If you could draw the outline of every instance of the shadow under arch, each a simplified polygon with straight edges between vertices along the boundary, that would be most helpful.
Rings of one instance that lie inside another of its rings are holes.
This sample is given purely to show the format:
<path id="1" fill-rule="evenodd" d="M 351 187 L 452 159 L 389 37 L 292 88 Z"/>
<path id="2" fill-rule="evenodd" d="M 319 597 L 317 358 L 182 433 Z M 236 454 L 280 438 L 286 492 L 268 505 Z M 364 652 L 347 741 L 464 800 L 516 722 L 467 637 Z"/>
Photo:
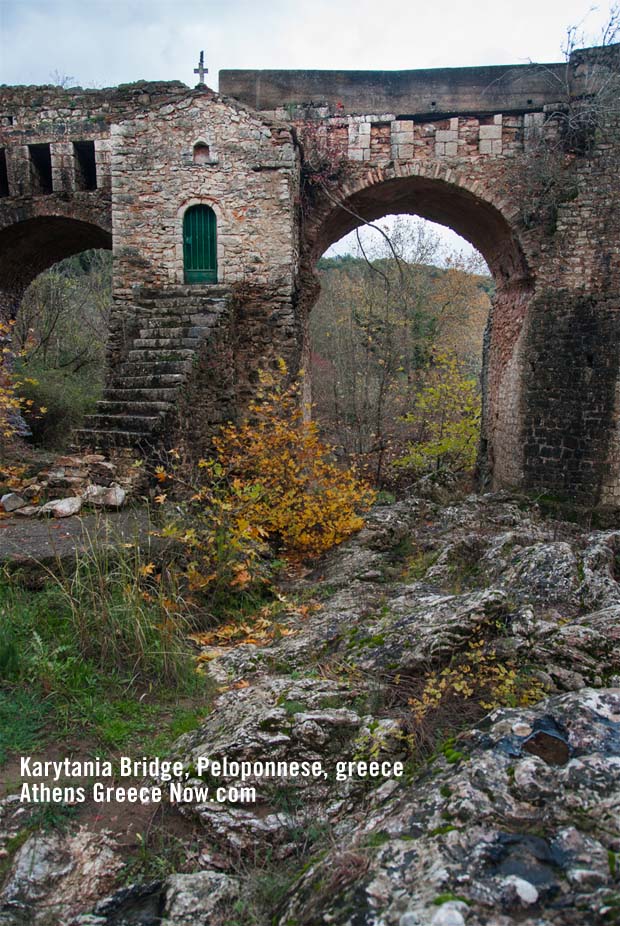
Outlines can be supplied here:
<path id="1" fill-rule="evenodd" d="M 59 261 L 86 250 L 95 248 L 112 249 L 112 232 L 94 223 L 62 216 L 43 215 L 16 222 L 0 230 L 0 291 L 3 301 L 11 303 L 11 312 L 15 310 L 25 289 L 38 275 Z M 6 312 L 6 305 L 0 308 Z"/>
<path id="2" fill-rule="evenodd" d="M 476 189 L 478 184 L 448 171 L 446 177 L 427 176 L 419 172 L 391 177 L 388 172 L 371 171 L 363 180 L 351 185 L 346 184 L 336 191 L 326 188 L 320 192 L 315 209 L 310 208 L 305 233 L 309 263 L 313 265 L 329 246 L 364 223 L 378 220 L 389 214 L 411 214 L 448 227 L 467 240 L 483 255 L 498 286 L 513 284 L 528 286 L 531 276 L 525 255 L 511 223 L 512 215 L 506 216 L 503 203 L 496 203 Z"/>

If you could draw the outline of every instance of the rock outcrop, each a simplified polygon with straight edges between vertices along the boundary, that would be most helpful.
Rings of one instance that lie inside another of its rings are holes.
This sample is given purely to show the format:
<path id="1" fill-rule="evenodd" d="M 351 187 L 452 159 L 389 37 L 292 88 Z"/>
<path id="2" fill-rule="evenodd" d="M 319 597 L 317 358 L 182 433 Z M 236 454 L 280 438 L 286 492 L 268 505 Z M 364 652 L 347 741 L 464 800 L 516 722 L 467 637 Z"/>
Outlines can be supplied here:
<path id="1" fill-rule="evenodd" d="M 364 530 L 323 559 L 313 574 L 291 583 L 285 594 L 313 601 L 312 607 L 290 607 L 286 634 L 266 644 L 205 648 L 202 664 L 220 690 L 204 725 L 177 741 L 173 755 L 184 763 L 186 786 L 255 787 L 255 799 L 230 803 L 196 800 L 179 805 L 179 811 L 198 823 L 206 841 L 200 870 L 182 872 L 152 885 L 134 885 L 89 906 L 85 896 L 78 918 L 72 900 L 59 920 L 36 912 L 35 926 L 138 924 L 233 926 L 274 923 L 280 926 L 602 926 L 620 921 L 620 594 L 617 531 L 584 531 L 570 523 L 546 520 L 519 498 L 497 495 L 470 498 L 447 507 L 419 497 L 373 511 Z M 71 837 L 57 837 L 57 878 L 33 876 L 32 857 L 39 837 L 33 836 L 17 851 L 0 897 L 0 924 L 8 926 L 13 911 L 71 889 L 77 868 L 60 870 L 71 853 Z M 452 713 L 437 721 L 431 696 L 427 713 L 415 714 L 432 672 L 438 680 L 467 665 L 464 674 L 488 670 L 501 689 L 477 700 L 466 693 L 452 702 Z M 318 762 L 326 774 L 282 779 L 255 773 L 256 762 Z M 359 770 L 338 776 L 338 762 L 402 763 L 402 773 L 373 777 Z M 269 910 L 256 901 L 256 883 L 286 873 L 286 883 Z M 204 759 L 251 764 L 252 773 L 214 776 L 197 772 Z M 474 660 L 483 651 L 509 674 L 511 686 L 482 662 Z M 0 829 L 6 831 L 13 810 L 5 801 Z"/>

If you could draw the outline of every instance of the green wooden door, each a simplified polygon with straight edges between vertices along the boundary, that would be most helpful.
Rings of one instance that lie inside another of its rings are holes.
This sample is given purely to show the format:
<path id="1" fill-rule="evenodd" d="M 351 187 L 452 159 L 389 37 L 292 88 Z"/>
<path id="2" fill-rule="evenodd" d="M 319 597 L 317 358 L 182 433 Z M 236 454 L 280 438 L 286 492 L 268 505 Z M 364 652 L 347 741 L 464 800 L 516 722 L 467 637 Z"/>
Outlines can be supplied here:
<path id="1" fill-rule="evenodd" d="M 189 208 L 185 213 L 183 222 L 184 264 L 185 283 L 217 283 L 217 254 L 216 231 L 216 217 L 214 212 L 208 205 L 196 205 Z"/>

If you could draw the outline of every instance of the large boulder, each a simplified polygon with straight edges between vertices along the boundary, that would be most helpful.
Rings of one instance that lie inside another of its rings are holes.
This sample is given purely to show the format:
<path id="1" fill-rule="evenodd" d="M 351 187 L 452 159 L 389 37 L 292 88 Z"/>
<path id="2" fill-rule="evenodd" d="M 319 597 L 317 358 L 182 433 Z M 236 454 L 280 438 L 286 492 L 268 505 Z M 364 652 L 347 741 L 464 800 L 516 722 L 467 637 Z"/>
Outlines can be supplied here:
<path id="1" fill-rule="evenodd" d="M 458 740 L 462 758 L 457 766 L 438 758 L 431 773 L 371 803 L 361 824 L 351 824 L 348 832 L 293 885 L 278 924 L 353 926 L 361 921 L 368 926 L 468 926 L 528 924 L 532 926 L 592 926 L 612 922 L 618 910 L 617 858 L 620 845 L 620 689 L 586 690 L 552 698 L 531 709 L 497 709 L 484 725 Z"/>

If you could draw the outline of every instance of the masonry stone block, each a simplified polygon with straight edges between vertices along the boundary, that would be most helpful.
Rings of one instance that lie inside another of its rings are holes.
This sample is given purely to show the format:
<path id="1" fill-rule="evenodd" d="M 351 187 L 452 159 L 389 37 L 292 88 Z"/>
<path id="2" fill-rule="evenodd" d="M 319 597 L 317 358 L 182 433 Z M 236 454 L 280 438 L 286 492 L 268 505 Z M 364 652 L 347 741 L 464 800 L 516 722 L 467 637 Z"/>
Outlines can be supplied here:
<path id="1" fill-rule="evenodd" d="M 414 154 L 414 148 L 413 144 L 399 144 L 398 147 L 398 158 L 403 159 L 408 159 L 413 158 Z"/>
<path id="2" fill-rule="evenodd" d="M 489 126 L 481 125 L 479 131 L 480 140 L 494 140 L 501 139 L 502 135 L 502 126 L 493 124 Z"/>

